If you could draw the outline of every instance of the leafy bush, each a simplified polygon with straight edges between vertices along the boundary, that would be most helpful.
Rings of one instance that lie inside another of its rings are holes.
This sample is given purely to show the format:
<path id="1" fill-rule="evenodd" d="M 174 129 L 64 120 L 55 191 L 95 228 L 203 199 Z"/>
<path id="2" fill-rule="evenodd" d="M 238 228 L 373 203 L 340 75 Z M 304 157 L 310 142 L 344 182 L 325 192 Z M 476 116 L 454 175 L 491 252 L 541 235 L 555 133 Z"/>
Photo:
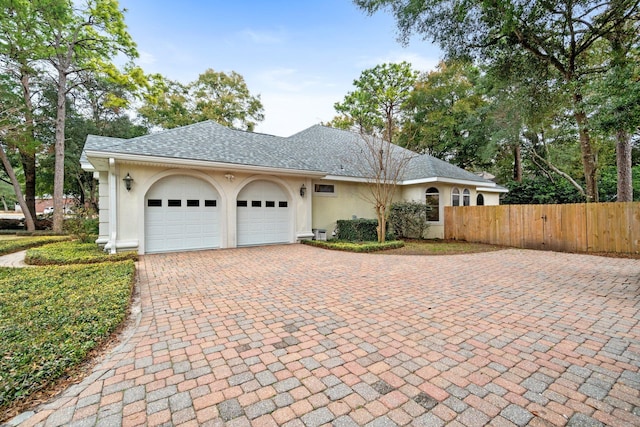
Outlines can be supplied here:
<path id="1" fill-rule="evenodd" d="M 83 264 L 96 263 L 110 261 L 120 261 L 128 259 L 137 260 L 137 254 L 134 252 L 123 252 L 115 254 L 111 254 L 104 252 L 96 243 L 82 243 L 78 241 L 68 241 L 44 245 L 40 247 L 29 249 L 25 257 L 25 263 L 35 265 L 48 265 Z"/>
<path id="2" fill-rule="evenodd" d="M 340 240 L 356 242 L 368 242 L 377 241 L 377 229 L 378 223 L 377 219 L 353 219 L 349 220 L 337 220 L 336 239 Z M 393 240 L 394 237 L 390 230 L 387 230 L 386 240 Z"/>
<path id="3" fill-rule="evenodd" d="M 74 213 L 73 217 L 66 219 L 64 223 L 64 230 L 78 240 L 84 243 L 90 243 L 99 232 L 99 219 L 91 212 L 83 209 L 79 209 Z"/>
<path id="4" fill-rule="evenodd" d="M 0 362 L 0 410 L 49 385 L 65 374 L 67 370 L 83 361 L 90 351 L 102 343 L 118 326 L 125 318 L 131 296 L 134 274 L 134 263 L 130 261 L 116 263 L 106 263 L 87 266 L 56 266 L 30 269 L 0 268 Z"/>
<path id="5" fill-rule="evenodd" d="M 399 202 L 391 204 L 389 219 L 390 226 L 393 232 L 397 237 L 408 238 L 423 238 L 428 228 L 427 216 L 431 209 L 431 207 L 419 202 L 412 201 L 410 202 Z"/>
<path id="6" fill-rule="evenodd" d="M 69 240 L 70 236 L 34 236 L 28 237 L 4 236 L 0 240 L 0 255 L 4 255 L 24 250 L 30 248 L 42 245 L 44 244 Z"/>
<path id="7" fill-rule="evenodd" d="M 361 242 L 357 243 L 355 242 L 335 241 L 337 240 L 327 241 L 307 240 L 302 242 L 309 245 L 330 249 L 352 252 L 370 252 L 401 248 L 404 246 L 404 242 L 396 240 L 394 241 L 387 241 L 383 243 L 378 243 L 377 241 L 369 242 Z"/>
<path id="8" fill-rule="evenodd" d="M 506 185 L 510 192 L 501 198 L 501 204 L 549 204 L 580 203 L 585 202 L 584 196 L 583 198 L 574 187 L 564 179 L 558 176 L 552 183 L 548 178 L 541 176 L 534 177 L 526 177 L 520 182 L 510 181 Z"/>

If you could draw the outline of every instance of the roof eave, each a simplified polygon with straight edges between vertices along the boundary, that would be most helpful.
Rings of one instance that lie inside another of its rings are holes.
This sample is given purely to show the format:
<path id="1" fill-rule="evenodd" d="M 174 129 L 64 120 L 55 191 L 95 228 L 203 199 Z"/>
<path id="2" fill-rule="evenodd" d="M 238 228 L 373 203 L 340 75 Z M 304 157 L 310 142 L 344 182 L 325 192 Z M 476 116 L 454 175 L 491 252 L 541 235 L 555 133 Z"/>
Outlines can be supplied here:
<path id="1" fill-rule="evenodd" d="M 497 186 L 495 187 L 478 187 L 477 186 L 476 191 L 484 192 L 503 193 L 507 193 L 510 191 L 509 190 L 503 187 Z"/>
<path id="2" fill-rule="evenodd" d="M 283 168 L 232 163 L 177 158 L 156 156 L 141 155 L 111 152 L 86 150 L 86 155 L 89 159 L 93 157 L 105 159 L 112 158 L 116 160 L 127 162 L 145 164 L 166 164 L 175 166 L 205 168 L 206 169 L 232 169 L 238 171 L 275 173 L 281 175 L 289 175 L 317 177 L 324 177 L 326 174 L 320 171 Z"/>
<path id="3" fill-rule="evenodd" d="M 403 185 L 411 185 L 438 182 L 453 184 L 473 186 L 486 186 L 489 188 L 497 184 L 489 182 L 483 181 L 477 181 L 460 179 L 444 177 L 439 177 L 435 177 L 423 178 L 401 181 Z"/>

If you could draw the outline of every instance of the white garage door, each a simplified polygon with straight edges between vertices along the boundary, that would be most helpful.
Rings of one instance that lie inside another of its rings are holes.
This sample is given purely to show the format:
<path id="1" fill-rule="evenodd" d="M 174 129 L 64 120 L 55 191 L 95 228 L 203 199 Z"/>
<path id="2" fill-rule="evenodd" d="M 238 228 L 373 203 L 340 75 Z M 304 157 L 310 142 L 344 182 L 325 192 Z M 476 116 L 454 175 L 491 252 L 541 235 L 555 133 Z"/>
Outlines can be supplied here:
<path id="1" fill-rule="evenodd" d="M 287 243 L 291 241 L 290 212 L 290 203 L 284 190 L 277 184 L 265 181 L 256 181 L 251 183 L 240 192 L 237 199 L 237 230 L 238 246 L 256 245 L 280 243 Z"/>
<path id="2" fill-rule="evenodd" d="M 173 176 L 162 179 L 154 184 L 145 197 L 145 253 L 215 248 L 220 246 L 220 222 L 219 207 L 220 199 L 216 190 L 203 180 L 187 176 Z"/>

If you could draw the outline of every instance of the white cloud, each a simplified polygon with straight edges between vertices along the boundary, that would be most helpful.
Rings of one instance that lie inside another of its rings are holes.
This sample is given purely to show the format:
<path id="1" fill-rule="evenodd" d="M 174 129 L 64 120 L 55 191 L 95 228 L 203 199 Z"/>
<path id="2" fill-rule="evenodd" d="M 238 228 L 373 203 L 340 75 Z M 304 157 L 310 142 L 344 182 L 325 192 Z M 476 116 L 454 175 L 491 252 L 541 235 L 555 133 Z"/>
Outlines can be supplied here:
<path id="1" fill-rule="evenodd" d="M 245 38 L 247 38 L 254 43 L 259 44 L 278 44 L 284 42 L 286 38 L 283 30 L 275 31 L 259 31 L 247 29 L 239 33 Z"/>
<path id="2" fill-rule="evenodd" d="M 137 61 L 141 66 L 150 65 L 155 63 L 156 59 L 154 55 L 149 52 L 143 51 L 139 51 L 139 57 Z"/>

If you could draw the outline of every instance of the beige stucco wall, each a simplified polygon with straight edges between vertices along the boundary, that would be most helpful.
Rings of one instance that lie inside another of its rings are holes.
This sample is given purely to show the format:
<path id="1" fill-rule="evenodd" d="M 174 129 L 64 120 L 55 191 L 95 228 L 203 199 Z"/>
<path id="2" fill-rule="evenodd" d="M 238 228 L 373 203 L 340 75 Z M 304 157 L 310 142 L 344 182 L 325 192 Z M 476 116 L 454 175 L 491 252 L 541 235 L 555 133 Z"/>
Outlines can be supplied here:
<path id="1" fill-rule="evenodd" d="M 328 180 L 313 180 L 313 184 L 329 184 L 334 185 L 335 194 L 317 193 L 313 192 L 313 228 L 324 229 L 327 231 L 327 237 L 331 238 L 336 226 L 338 220 L 357 218 L 376 218 L 375 212 L 373 206 L 371 191 L 367 187 L 367 183 L 359 183 Z M 401 200 L 398 190 L 393 200 Z"/>
<path id="2" fill-rule="evenodd" d="M 460 192 L 460 202 L 462 205 L 462 194 L 464 189 L 468 189 L 470 193 L 470 205 L 475 207 L 478 193 L 475 186 L 469 186 L 439 182 L 427 183 L 403 186 L 401 194 L 404 201 L 417 201 L 424 202 L 426 190 L 429 188 L 434 187 L 438 189 L 440 193 L 440 204 L 439 221 L 435 222 L 430 222 L 426 238 L 444 238 L 444 206 L 452 206 L 452 190 L 457 187 Z M 499 205 L 499 193 L 480 192 L 484 198 L 484 205 Z"/>
<path id="3" fill-rule="evenodd" d="M 312 228 L 326 229 L 328 239 L 336 226 L 336 221 L 340 219 L 350 219 L 354 216 L 358 218 L 376 218 L 371 201 L 366 199 L 371 195 L 365 183 L 358 183 L 321 179 L 323 180 L 313 180 L 311 184 L 334 184 L 335 193 L 331 194 L 321 193 L 313 193 Z M 440 210 L 439 221 L 430 223 L 425 238 L 444 238 L 444 206 L 450 206 L 452 202 L 452 190 L 457 187 L 460 191 L 462 204 L 462 193 L 464 189 L 468 189 L 470 193 L 470 204 L 475 207 L 478 193 L 475 186 L 466 186 L 440 182 L 432 182 L 398 187 L 393 201 L 418 201 L 424 203 L 426 190 L 431 187 L 437 188 L 440 193 Z M 485 200 L 485 205 L 499 205 L 499 193 L 481 192 Z"/>
<path id="4" fill-rule="evenodd" d="M 277 183 L 287 193 L 291 209 L 291 243 L 311 236 L 311 179 L 307 177 L 277 175 L 236 171 L 231 169 L 213 170 L 142 165 L 116 162 L 109 172 L 99 172 L 100 196 L 100 230 L 99 243 L 107 243 L 107 249 L 111 249 L 114 231 L 115 233 L 115 245 L 118 250 L 136 250 L 140 253 L 144 253 L 144 227 L 145 195 L 154 184 L 166 177 L 176 175 L 185 175 L 198 178 L 210 184 L 220 194 L 221 234 L 221 248 L 236 248 L 236 196 L 246 185 L 257 180 L 263 180 Z M 110 200 L 110 195 L 114 193 L 111 187 L 114 183 L 117 203 L 116 226 L 109 228 L 109 219 L 113 220 L 113 214 L 108 208 L 113 205 Z M 128 172 L 134 180 L 131 191 L 127 191 L 122 179 Z M 304 198 L 300 196 L 300 187 L 304 184 L 308 190 Z M 234 177 L 224 177 L 229 174 Z"/>
<path id="5" fill-rule="evenodd" d="M 144 223 L 145 195 L 154 184 L 166 177 L 176 175 L 185 175 L 195 177 L 208 183 L 220 194 L 220 248 L 236 248 L 236 199 L 238 194 L 246 185 L 257 180 L 264 180 L 277 183 L 288 196 L 291 208 L 291 243 L 313 236 L 312 229 L 325 229 L 330 239 L 339 219 L 364 218 L 376 218 L 367 184 L 306 177 L 257 173 L 228 169 L 213 169 L 179 168 L 118 162 L 112 162 L 108 170 L 96 173 L 99 182 L 100 198 L 100 235 L 97 242 L 112 250 L 135 250 L 144 254 L 145 230 Z M 440 220 L 430 224 L 426 238 L 444 238 L 444 206 L 451 206 L 451 191 L 455 186 L 462 192 L 465 188 L 469 190 L 471 205 L 476 205 L 477 187 L 435 182 L 397 187 L 394 201 L 425 201 L 425 190 L 435 186 L 440 192 Z M 314 193 L 315 183 L 334 184 L 335 194 Z M 499 205 L 499 192 L 482 192 L 486 205 Z M 122 179 L 128 172 L 134 180 L 131 191 L 127 191 Z M 300 197 L 300 187 L 304 184 L 306 188 L 306 196 Z M 115 194 L 116 204 L 110 197 Z"/>

